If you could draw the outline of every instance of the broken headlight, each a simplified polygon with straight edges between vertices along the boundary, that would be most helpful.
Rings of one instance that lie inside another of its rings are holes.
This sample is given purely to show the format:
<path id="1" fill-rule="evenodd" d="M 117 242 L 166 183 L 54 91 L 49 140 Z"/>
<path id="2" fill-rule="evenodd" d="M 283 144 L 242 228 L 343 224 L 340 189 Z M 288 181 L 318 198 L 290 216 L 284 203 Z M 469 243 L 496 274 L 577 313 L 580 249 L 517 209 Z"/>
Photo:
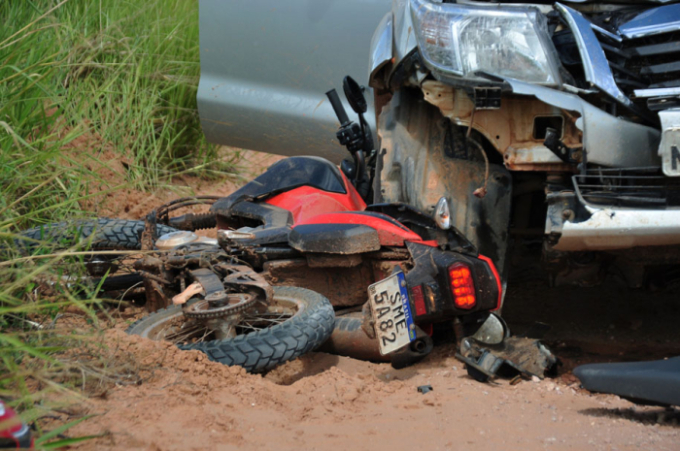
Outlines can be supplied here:
<path id="1" fill-rule="evenodd" d="M 510 7 L 483 7 L 453 4 L 433 3 L 427 0 L 410 0 L 410 7 L 419 49 L 427 65 L 433 70 L 457 75 L 467 78 L 476 78 L 474 72 L 482 72 L 532 83 L 555 84 L 559 83 L 558 66 L 547 30 L 546 18 L 537 9 Z"/>

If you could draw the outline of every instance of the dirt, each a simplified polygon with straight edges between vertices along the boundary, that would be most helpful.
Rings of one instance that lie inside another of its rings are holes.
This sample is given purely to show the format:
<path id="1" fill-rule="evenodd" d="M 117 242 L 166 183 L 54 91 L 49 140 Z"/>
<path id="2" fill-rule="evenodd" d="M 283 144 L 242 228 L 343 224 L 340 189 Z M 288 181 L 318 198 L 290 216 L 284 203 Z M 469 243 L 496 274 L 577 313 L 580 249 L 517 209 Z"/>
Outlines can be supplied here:
<path id="1" fill-rule="evenodd" d="M 553 325 L 545 339 L 564 363 L 557 378 L 543 380 L 482 384 L 469 378 L 462 364 L 454 358 L 454 344 L 440 344 L 422 363 L 397 371 L 388 364 L 377 364 L 314 352 L 263 375 L 246 374 L 242 369 L 211 362 L 199 351 L 181 351 L 171 345 L 125 335 L 125 320 L 107 332 L 107 343 L 130 355 L 144 371 L 139 385 L 116 385 L 99 397 L 90 399 L 84 407 L 95 416 L 68 431 L 68 435 L 102 435 L 98 438 L 76 445 L 76 449 L 202 450 L 263 449 L 357 449 L 361 450 L 424 449 L 537 449 L 680 450 L 680 412 L 656 407 L 640 407 L 614 396 L 592 394 L 582 389 L 569 370 L 582 362 L 661 358 L 680 354 L 677 341 L 678 307 L 676 294 L 655 295 L 629 290 L 616 280 L 594 289 L 568 288 L 552 289 L 538 273 L 523 278 L 519 275 L 505 302 L 504 314 L 514 332 L 523 332 L 538 320 Z M 167 200 L 162 192 L 149 200 L 121 199 L 107 207 L 113 216 L 139 219 L 149 206 Z M 186 179 L 187 186 L 201 194 L 226 194 L 234 185 L 192 185 L 195 181 Z M 417 387 L 428 384 L 434 391 L 418 394 Z M 262 157 L 250 154 L 255 161 Z"/>
<path id="2" fill-rule="evenodd" d="M 63 148 L 64 159 L 60 164 L 66 167 L 73 166 L 69 160 L 79 161 L 95 175 L 87 180 L 87 193 L 89 197 L 80 202 L 82 209 L 100 217 L 128 219 L 141 219 L 153 209 L 168 201 L 181 197 L 203 194 L 227 196 L 244 183 L 263 172 L 268 166 L 283 158 L 275 155 L 222 147 L 218 152 L 218 159 L 234 164 L 234 171 L 227 174 L 226 178 L 206 179 L 189 175 L 174 176 L 171 181 L 162 182 L 159 187 L 150 191 L 134 188 L 128 173 L 134 159 L 113 150 L 112 146 L 95 133 L 84 133 Z M 201 211 L 200 206 L 191 210 Z M 238 152 L 238 158 L 233 157 Z"/>
<path id="3" fill-rule="evenodd" d="M 470 380 L 450 346 L 437 349 L 426 361 L 404 370 L 393 370 L 389 364 L 375 364 L 319 353 L 311 354 L 276 369 L 265 376 L 246 374 L 241 368 L 224 366 L 210 361 L 199 351 L 181 351 L 170 345 L 125 335 L 120 329 L 109 332 L 109 340 L 135 356 L 143 366 L 153 370 L 140 386 L 115 387 L 104 398 L 90 401 L 89 412 L 101 414 L 76 427 L 72 434 L 106 434 L 101 438 L 82 444 L 78 449 L 141 449 L 145 450 L 198 449 L 402 449 L 423 447 L 429 449 L 648 449 L 669 450 L 678 449 L 680 414 L 667 414 L 663 409 L 638 407 L 612 396 L 592 395 L 563 380 L 528 381 L 512 386 L 507 383 L 483 384 Z M 417 386 L 431 384 L 433 391 L 423 395 L 417 392 Z"/>

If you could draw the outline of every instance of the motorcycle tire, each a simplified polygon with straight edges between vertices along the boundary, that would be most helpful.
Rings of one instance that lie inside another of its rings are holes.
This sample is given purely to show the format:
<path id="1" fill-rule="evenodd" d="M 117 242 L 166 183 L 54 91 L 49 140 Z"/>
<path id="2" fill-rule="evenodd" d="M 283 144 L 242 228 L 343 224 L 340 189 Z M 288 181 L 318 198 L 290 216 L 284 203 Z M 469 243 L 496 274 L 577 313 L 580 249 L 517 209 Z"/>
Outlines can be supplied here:
<path id="1" fill-rule="evenodd" d="M 19 235 L 28 239 L 26 240 L 17 239 L 18 245 L 27 250 L 37 246 L 36 242 L 57 243 L 62 247 L 67 247 L 75 244 L 78 237 L 69 231 L 79 230 L 81 239 L 92 239 L 92 249 L 137 250 L 141 248 L 140 238 L 145 226 L 144 221 L 119 219 L 100 218 L 95 220 L 82 220 L 71 222 L 54 223 L 22 231 Z M 157 232 L 158 236 L 177 231 L 177 229 L 163 225 L 157 225 Z"/>
<path id="2" fill-rule="evenodd" d="M 269 370 L 278 365 L 294 359 L 315 349 L 329 339 L 334 327 L 334 310 L 329 300 L 320 294 L 304 288 L 281 286 L 275 286 L 272 304 L 295 305 L 297 311 L 290 317 L 275 325 L 252 332 L 242 334 L 232 338 L 218 339 L 186 344 L 177 344 L 181 350 L 198 350 L 204 352 L 210 360 L 230 366 L 238 365 L 250 372 L 261 372 Z M 163 339 L 162 335 L 172 323 L 183 316 L 182 306 L 174 305 L 153 313 L 137 321 L 127 329 L 127 333 L 153 339 Z"/>

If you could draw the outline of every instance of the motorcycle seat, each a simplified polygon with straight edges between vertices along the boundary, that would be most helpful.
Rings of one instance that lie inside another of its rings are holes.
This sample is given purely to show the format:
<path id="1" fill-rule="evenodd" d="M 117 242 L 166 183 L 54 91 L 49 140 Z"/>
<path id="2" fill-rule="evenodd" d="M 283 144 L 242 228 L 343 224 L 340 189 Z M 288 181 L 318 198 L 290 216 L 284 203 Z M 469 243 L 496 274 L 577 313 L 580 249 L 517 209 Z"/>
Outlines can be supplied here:
<path id="1" fill-rule="evenodd" d="M 381 245 L 378 233 L 375 229 L 363 224 L 321 223 L 317 224 L 305 224 L 296 226 L 289 234 L 289 243 L 291 247 L 301 252 L 340 254 L 348 255 L 380 250 Z"/>
<path id="2" fill-rule="evenodd" d="M 664 360 L 637 362 L 588 364 L 577 367 L 573 372 L 580 380 L 584 388 L 590 391 L 613 394 L 640 404 L 669 406 L 670 405 L 680 406 L 680 356 Z"/>

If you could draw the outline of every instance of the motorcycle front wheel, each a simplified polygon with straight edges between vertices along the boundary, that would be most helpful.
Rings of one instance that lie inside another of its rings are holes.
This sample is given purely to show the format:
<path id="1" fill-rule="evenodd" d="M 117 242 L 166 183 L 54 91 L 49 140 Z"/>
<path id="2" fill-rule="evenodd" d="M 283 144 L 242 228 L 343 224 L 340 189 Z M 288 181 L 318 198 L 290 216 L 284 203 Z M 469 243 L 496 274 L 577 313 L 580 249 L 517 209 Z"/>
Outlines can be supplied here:
<path id="1" fill-rule="evenodd" d="M 99 218 L 94 220 L 81 220 L 69 222 L 54 223 L 37 227 L 20 232 L 17 240 L 17 246 L 23 251 L 29 251 L 42 243 L 58 246 L 64 248 L 74 245 L 80 240 L 91 240 L 92 249 L 133 250 L 141 249 L 140 237 L 145 227 L 144 221 L 138 220 L 113 219 L 107 218 Z M 177 231 L 177 229 L 160 224 L 156 226 L 158 236 Z"/>
<path id="2" fill-rule="evenodd" d="M 235 326 L 237 334 L 234 338 L 215 339 L 210 331 L 202 322 L 185 318 L 181 306 L 174 305 L 150 314 L 130 326 L 126 333 L 144 337 L 154 340 L 165 340 L 173 342 L 182 350 L 198 350 L 204 352 L 211 360 L 231 366 L 236 365 L 241 366 L 250 372 L 260 372 L 269 370 L 280 364 L 294 359 L 317 348 L 330 337 L 334 326 L 334 311 L 329 299 L 311 290 L 295 287 L 276 286 L 274 290 L 273 298 L 265 313 L 245 314 Z"/>

